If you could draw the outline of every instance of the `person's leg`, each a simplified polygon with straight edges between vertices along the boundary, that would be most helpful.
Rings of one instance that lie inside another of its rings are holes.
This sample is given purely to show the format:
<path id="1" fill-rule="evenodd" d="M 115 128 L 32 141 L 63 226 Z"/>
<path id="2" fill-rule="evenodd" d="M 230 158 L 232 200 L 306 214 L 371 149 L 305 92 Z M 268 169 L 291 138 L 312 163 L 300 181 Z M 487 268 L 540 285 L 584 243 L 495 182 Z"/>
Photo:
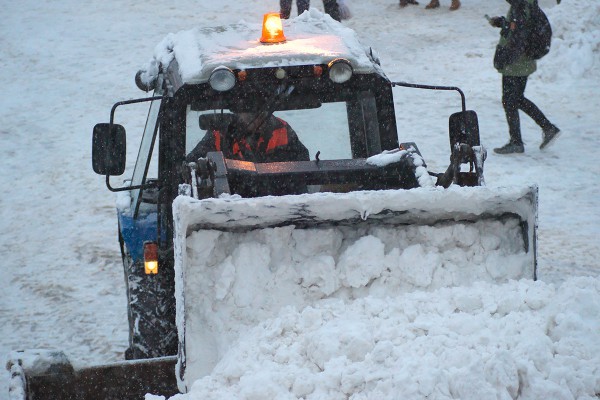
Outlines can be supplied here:
<path id="1" fill-rule="evenodd" d="M 518 110 L 522 100 L 527 78 L 525 77 L 518 77 L 504 76 L 503 74 L 502 83 L 502 103 L 504 108 L 509 129 L 510 139 L 511 142 L 517 144 L 523 144 L 520 127 L 520 120 Z"/>
<path id="2" fill-rule="evenodd" d="M 310 4 L 310 0 L 296 0 L 297 5 L 297 9 L 298 15 L 300 15 L 305 11 L 309 9 Z"/>
<path id="3" fill-rule="evenodd" d="M 558 136 L 560 132 L 560 129 L 550 122 L 541 110 L 531 101 L 523 95 L 519 101 L 518 107 L 526 113 L 536 124 L 542 128 L 542 142 L 539 149 L 543 149 L 551 144 Z M 525 89 L 527 81 L 527 76 L 525 79 L 523 93 Z"/>
<path id="4" fill-rule="evenodd" d="M 531 118 L 535 121 L 537 125 L 541 127 L 544 131 L 554 126 L 546 117 L 543 113 L 533 102 L 526 98 L 523 95 L 519 103 L 519 108 L 523 111 Z M 525 79 L 524 87 L 526 86 L 527 80 L 527 76 Z"/>
<path id="5" fill-rule="evenodd" d="M 337 4 L 337 0 L 323 0 L 324 9 L 325 13 L 329 14 L 332 18 L 338 21 L 341 21 L 338 3 Z"/>
<path id="6" fill-rule="evenodd" d="M 290 17 L 291 12 L 292 0 L 280 0 L 280 14 L 281 18 L 286 19 Z"/>
<path id="7" fill-rule="evenodd" d="M 502 101 L 506 116 L 507 122 L 509 127 L 510 141 L 505 145 L 498 148 L 494 148 L 495 153 L 501 154 L 524 153 L 524 147 L 521 136 L 520 127 L 520 123 L 518 109 L 519 100 L 522 96 L 524 86 L 521 77 L 510 77 L 502 75 Z"/>

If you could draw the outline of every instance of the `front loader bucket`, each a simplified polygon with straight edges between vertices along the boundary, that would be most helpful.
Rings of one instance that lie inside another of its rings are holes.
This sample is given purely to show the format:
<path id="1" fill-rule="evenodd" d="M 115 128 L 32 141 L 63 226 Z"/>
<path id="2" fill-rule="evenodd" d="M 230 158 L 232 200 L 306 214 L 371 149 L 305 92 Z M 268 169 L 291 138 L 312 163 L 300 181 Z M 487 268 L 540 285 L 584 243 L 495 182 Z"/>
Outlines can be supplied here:
<path id="1" fill-rule="evenodd" d="M 63 352 L 48 350 L 28 350 L 12 352 L 7 363 L 7 368 L 11 375 L 9 387 L 9 400 L 45 400 L 49 399 L 72 400 L 107 400 L 111 399 L 128 400 L 141 400 L 148 393 L 170 396 L 178 393 L 175 377 L 176 356 L 121 362 L 75 369 Z"/>
<path id="2" fill-rule="evenodd" d="M 536 279 L 536 245 L 537 187 L 491 189 L 483 187 L 453 188 L 427 188 L 339 193 L 324 193 L 245 199 L 235 196 L 201 200 L 180 196 L 174 201 L 177 322 L 180 345 L 177 369 L 178 388 L 185 393 L 195 380 L 210 373 L 240 335 L 265 319 L 275 317 L 283 307 L 291 306 L 299 310 L 333 298 L 347 301 L 366 296 L 386 297 L 413 290 L 432 290 L 447 286 L 468 285 L 477 281 L 505 282 L 511 279 Z"/>

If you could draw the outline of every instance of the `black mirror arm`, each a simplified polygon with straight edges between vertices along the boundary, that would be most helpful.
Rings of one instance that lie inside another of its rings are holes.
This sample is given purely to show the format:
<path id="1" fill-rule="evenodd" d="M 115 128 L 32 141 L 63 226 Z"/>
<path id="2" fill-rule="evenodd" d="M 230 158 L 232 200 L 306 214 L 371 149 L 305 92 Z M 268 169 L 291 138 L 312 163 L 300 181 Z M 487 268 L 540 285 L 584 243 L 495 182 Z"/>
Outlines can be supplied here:
<path id="1" fill-rule="evenodd" d="M 124 186 L 119 188 L 115 188 L 111 186 L 110 181 L 110 176 L 106 174 L 106 185 L 108 189 L 112 192 L 129 191 L 129 190 L 155 188 L 153 187 L 158 187 L 158 185 L 154 183 L 146 184 L 131 186 Z"/>
<path id="2" fill-rule="evenodd" d="M 110 119 L 110 123 L 112 124 L 114 119 L 114 114 L 116 110 L 116 108 L 122 105 L 132 104 L 151 101 L 158 100 L 160 100 L 164 98 L 164 96 L 151 96 L 153 97 L 149 97 L 127 100 L 121 101 L 114 104 L 111 109 Z"/>
<path id="3" fill-rule="evenodd" d="M 114 115 L 118 107 L 122 105 L 132 104 L 145 102 L 164 99 L 164 96 L 153 96 L 151 97 L 143 98 L 121 101 L 114 104 L 111 109 L 110 116 L 109 128 L 109 132 L 112 132 L 114 123 Z M 154 184 L 145 184 L 133 186 L 126 186 L 118 188 L 112 187 L 110 183 L 110 175 L 106 174 L 106 185 L 109 190 L 113 192 L 117 192 L 145 188 L 151 188 L 157 186 Z"/>
<path id="4" fill-rule="evenodd" d="M 160 100 L 164 98 L 164 96 L 154 96 L 150 97 L 146 97 L 139 99 L 127 100 L 119 101 L 114 104 L 110 110 L 110 121 L 108 125 L 108 132 L 112 132 L 115 121 L 115 111 L 117 111 L 117 107 L 122 106 L 128 104 L 142 103 L 148 101 Z M 108 182 L 108 175 L 106 178 Z"/>
<path id="5" fill-rule="evenodd" d="M 132 104 L 151 101 L 158 100 L 160 100 L 164 98 L 164 96 L 153 96 L 151 97 L 143 98 L 121 101 L 116 103 L 112 106 L 110 114 L 109 131 L 112 132 L 114 121 L 114 115 L 116 111 L 117 107 L 121 106 L 122 105 Z"/>
<path id="6" fill-rule="evenodd" d="M 461 95 L 462 112 L 466 111 L 466 100 L 465 96 L 463 92 L 460 88 L 452 86 L 440 86 L 430 85 L 418 84 L 402 82 L 391 82 L 392 86 L 397 86 L 422 89 L 435 90 L 457 91 Z"/>

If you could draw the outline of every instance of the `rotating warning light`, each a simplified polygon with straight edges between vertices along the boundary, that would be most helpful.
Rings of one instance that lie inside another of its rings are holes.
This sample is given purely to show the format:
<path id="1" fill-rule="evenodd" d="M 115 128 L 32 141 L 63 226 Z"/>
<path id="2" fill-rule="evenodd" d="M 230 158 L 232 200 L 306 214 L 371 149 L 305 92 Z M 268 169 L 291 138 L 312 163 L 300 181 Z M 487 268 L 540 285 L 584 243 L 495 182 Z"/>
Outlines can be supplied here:
<path id="1" fill-rule="evenodd" d="M 286 39 L 283 32 L 283 28 L 279 12 L 272 12 L 270 13 L 264 14 L 262 29 L 262 35 L 260 39 L 260 43 L 267 44 L 284 43 Z"/>
<path id="2" fill-rule="evenodd" d="M 156 242 L 145 242 L 143 247 L 144 253 L 144 260 L 145 274 L 149 275 L 158 273 L 158 246 Z"/>

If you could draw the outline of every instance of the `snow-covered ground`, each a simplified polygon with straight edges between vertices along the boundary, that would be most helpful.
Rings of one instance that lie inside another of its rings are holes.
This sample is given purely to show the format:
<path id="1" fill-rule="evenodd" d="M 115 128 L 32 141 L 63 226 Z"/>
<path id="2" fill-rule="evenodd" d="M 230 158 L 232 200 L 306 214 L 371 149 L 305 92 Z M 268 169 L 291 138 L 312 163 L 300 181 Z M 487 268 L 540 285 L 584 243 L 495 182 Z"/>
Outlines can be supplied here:
<path id="1" fill-rule="evenodd" d="M 461 9 L 451 13 L 442 0 L 442 8 L 428 11 L 422 5 L 399 9 L 397 0 L 347 1 L 355 17 L 344 23 L 374 47 L 392 80 L 460 86 L 467 94 L 467 107 L 478 111 L 483 144 L 489 148 L 485 179 L 489 187 L 536 183 L 540 189 L 538 263 L 540 283 L 526 281 L 409 294 L 390 300 L 356 302 L 344 307 L 334 302 L 315 309 L 289 310 L 251 330 L 202 385 L 216 398 L 228 397 L 222 382 L 237 381 L 230 391 L 254 398 L 280 396 L 285 386 L 297 397 L 310 394 L 330 399 L 335 392 L 355 398 L 471 398 L 510 398 L 519 393 L 525 398 L 584 398 L 600 391 L 600 263 L 600 193 L 597 149 L 600 142 L 600 4 L 595 0 L 541 0 L 555 28 L 553 48 L 530 79 L 526 93 L 563 132 L 555 145 L 542 153 L 537 149 L 542 133 L 526 116 L 521 117 L 526 154 L 500 157 L 490 150 L 509 138 L 500 99 L 500 77 L 490 65 L 498 33 L 482 16 L 504 14 L 508 6 L 505 1 L 465 0 Z M 201 25 L 260 20 L 264 12 L 278 9 L 278 1 L 214 2 L 114 1 L 93 2 L 25 0 L 3 4 L 0 31 L 0 64 L 7 80 L 0 102 L 0 183 L 4 189 L 0 201 L 0 254 L 5 261 L 0 271 L 0 354 L 23 348 L 63 348 L 73 362 L 86 365 L 120 360 L 127 345 L 125 292 L 116 233 L 115 199 L 91 168 L 91 129 L 95 123 L 106 121 L 114 101 L 141 96 L 132 77 L 152 55 L 154 47 L 169 33 Z M 397 89 L 395 94 L 401 140 L 415 140 L 432 170 L 440 170 L 448 160 L 447 116 L 456 110 L 453 94 Z M 8 373 L 0 375 L 0 400 L 7 394 Z M 294 353 L 296 346 L 305 343 L 306 354 Z M 325 369 L 328 374 L 317 374 L 314 368 Z"/>

